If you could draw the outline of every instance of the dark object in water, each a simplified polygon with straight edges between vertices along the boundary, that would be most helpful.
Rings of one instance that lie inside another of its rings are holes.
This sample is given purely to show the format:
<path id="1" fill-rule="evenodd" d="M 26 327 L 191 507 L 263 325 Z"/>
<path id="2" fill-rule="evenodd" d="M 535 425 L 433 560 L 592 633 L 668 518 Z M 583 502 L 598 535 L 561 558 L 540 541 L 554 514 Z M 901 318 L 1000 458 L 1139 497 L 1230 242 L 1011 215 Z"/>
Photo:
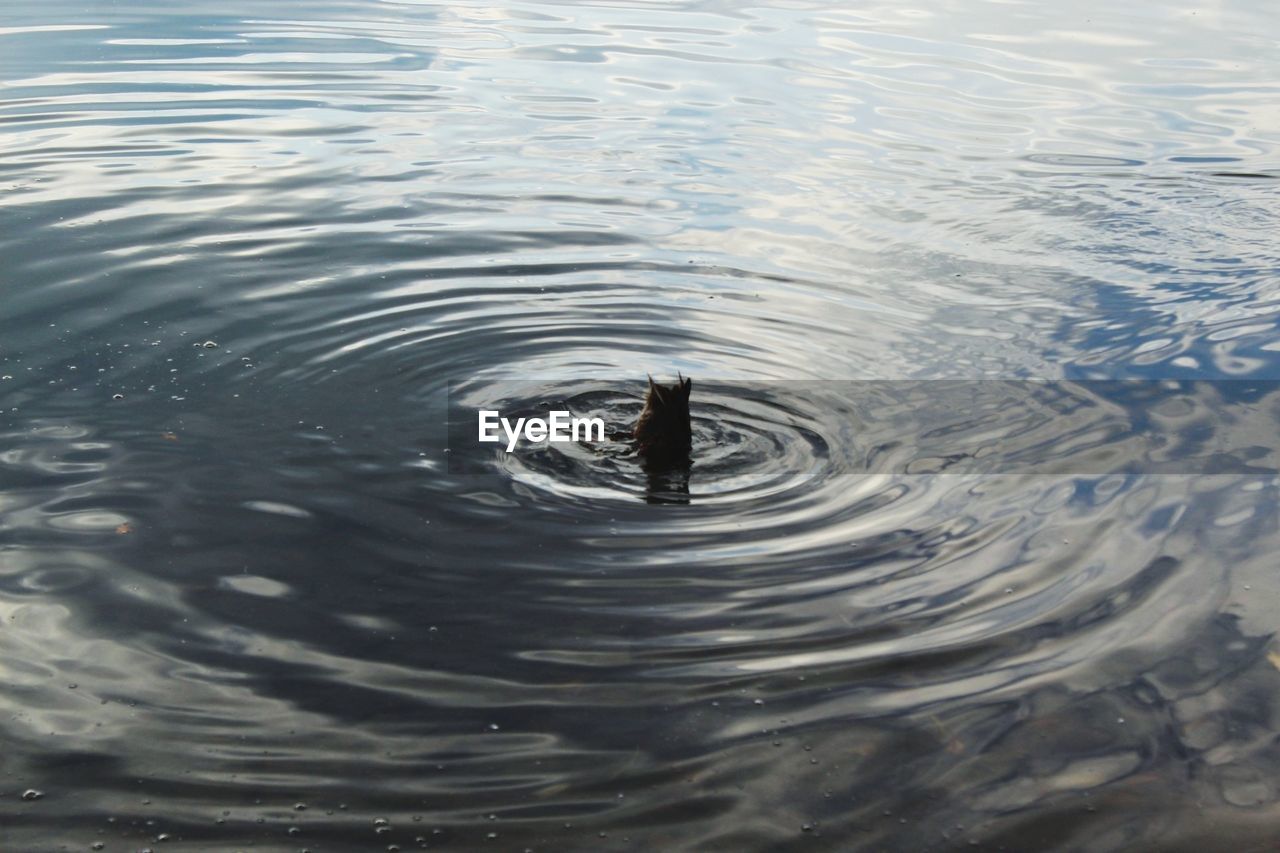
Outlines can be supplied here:
<path id="1" fill-rule="evenodd" d="M 656 385 L 650 376 L 644 407 L 633 429 L 636 453 L 643 458 L 647 468 L 665 468 L 688 467 L 691 447 L 691 424 L 689 406 L 691 380 L 678 375 L 678 382 L 671 386 Z"/>
<path id="2" fill-rule="evenodd" d="M 1280 178 L 1280 174 L 1260 172 L 1237 172 L 1221 171 L 1219 172 L 1211 172 L 1210 175 L 1215 177 L 1230 178 L 1253 179 L 1271 179 Z"/>

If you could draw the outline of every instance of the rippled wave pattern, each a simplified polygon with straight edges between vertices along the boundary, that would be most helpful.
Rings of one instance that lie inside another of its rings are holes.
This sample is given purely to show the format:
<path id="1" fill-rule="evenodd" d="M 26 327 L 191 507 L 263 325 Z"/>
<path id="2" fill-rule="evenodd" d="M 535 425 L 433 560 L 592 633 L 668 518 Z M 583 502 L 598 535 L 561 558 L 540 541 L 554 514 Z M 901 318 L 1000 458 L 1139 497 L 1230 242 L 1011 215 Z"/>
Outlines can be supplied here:
<path id="1" fill-rule="evenodd" d="M 1280 139 L 1274 10 L 1264 2 L 1073 5 L 949 0 L 922 8 L 781 2 L 755 7 L 701 0 L 446 5 L 396 1 L 18 4 L 0 15 L 0 848 L 7 850 L 631 850 L 1264 849 L 1280 834 L 1277 478 L 1264 470 L 1168 475 L 1126 468 L 1122 442 L 1053 420 L 1048 453 L 1091 452 L 1087 473 L 850 472 L 852 456 L 891 447 L 907 402 L 865 398 L 856 418 L 813 393 L 799 406 L 787 383 L 857 379 L 1273 381 L 1279 379 Z M 445 424 L 451 382 L 465 394 L 608 416 L 611 442 L 506 456 L 464 474 L 451 467 Z M 694 464 L 687 478 L 644 471 L 625 440 L 649 374 L 664 378 L 693 376 Z M 1242 459 L 1267 458 L 1276 436 L 1219 418 Z M 1223 437 L 1197 420 L 1182 435 L 1198 448 Z M 734 382 L 765 380 L 778 394 L 736 394 Z M 541 397 L 510 388 L 543 377 Z"/>

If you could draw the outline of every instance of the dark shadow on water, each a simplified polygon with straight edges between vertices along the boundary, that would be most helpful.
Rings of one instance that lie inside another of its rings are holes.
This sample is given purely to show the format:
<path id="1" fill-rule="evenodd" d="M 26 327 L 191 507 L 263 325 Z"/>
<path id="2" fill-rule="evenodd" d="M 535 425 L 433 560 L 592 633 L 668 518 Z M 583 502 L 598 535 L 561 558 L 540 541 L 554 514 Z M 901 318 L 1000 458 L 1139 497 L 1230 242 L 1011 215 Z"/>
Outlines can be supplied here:
<path id="1" fill-rule="evenodd" d="M 645 497 L 646 502 L 652 504 L 690 504 L 689 484 L 692 462 L 686 457 L 671 464 L 663 465 L 651 464 L 645 466 L 647 481 Z"/>

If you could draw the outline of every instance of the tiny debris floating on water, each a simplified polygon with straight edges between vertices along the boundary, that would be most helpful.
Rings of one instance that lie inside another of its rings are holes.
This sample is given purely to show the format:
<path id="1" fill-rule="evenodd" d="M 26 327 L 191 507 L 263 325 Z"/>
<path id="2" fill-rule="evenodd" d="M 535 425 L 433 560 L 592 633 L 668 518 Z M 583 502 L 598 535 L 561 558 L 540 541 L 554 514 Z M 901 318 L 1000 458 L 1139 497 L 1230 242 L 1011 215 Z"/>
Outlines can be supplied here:
<path id="1" fill-rule="evenodd" d="M 119 535 L 125 535 L 133 532 L 133 525 L 129 522 L 123 522 L 115 527 L 115 532 Z"/>
<path id="2" fill-rule="evenodd" d="M 209 349 L 218 348 L 220 345 L 216 342 L 212 340 L 208 340 L 195 344 L 195 346 Z"/>
<path id="3" fill-rule="evenodd" d="M 40 799 L 44 796 L 43 792 L 33 789 L 27 789 L 22 795 L 22 799 L 28 801 L 32 801 Z"/>

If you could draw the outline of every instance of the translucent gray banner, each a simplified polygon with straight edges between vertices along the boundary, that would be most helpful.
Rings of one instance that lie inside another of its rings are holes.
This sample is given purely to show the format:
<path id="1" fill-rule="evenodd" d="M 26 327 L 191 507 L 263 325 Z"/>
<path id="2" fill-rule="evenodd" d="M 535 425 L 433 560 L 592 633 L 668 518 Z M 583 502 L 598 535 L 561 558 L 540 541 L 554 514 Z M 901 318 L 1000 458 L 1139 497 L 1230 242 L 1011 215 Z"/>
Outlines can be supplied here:
<path id="1" fill-rule="evenodd" d="M 701 459 L 716 459 L 717 470 L 729 470 L 737 453 L 756 466 L 772 459 L 778 466 L 823 464 L 837 474 L 1015 474 L 1090 475 L 1114 473 L 1200 474 L 1223 473 L 1276 474 L 1280 469 L 1280 380 L 1185 381 L 1163 380 L 906 380 L 758 382 L 694 379 L 690 405 L 694 438 L 692 461 L 696 471 Z M 630 379 L 613 382 L 598 380 L 469 381 L 451 383 L 448 406 L 450 471 L 457 474 L 491 471 L 511 454 L 553 462 L 556 455 L 571 454 L 580 462 L 596 455 L 624 465 L 630 454 L 629 434 L 642 405 L 646 382 Z M 568 430 L 573 420 L 599 421 L 605 436 L 574 440 Z M 528 425 L 536 420 L 564 424 L 567 441 L 535 440 L 541 431 Z M 492 431 L 499 440 L 480 441 L 482 411 Z"/>

